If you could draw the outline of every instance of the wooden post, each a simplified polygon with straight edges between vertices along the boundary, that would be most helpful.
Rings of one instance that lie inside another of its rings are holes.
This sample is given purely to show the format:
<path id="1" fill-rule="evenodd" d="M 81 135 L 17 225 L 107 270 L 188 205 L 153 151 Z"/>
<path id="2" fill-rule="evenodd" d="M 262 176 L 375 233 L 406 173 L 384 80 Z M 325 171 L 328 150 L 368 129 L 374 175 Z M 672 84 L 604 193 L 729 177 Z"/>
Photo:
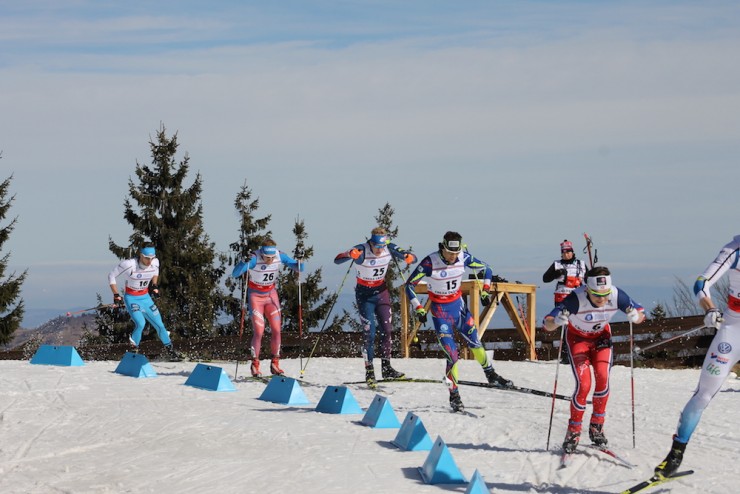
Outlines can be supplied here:
<path id="1" fill-rule="evenodd" d="M 528 345 L 529 360 L 537 360 L 535 332 L 536 328 L 536 285 L 532 285 L 516 283 L 495 283 L 492 303 L 481 311 L 480 296 L 482 280 L 463 280 L 461 289 L 467 301 L 481 340 L 499 304 L 503 306 L 521 338 Z M 403 357 L 410 357 L 410 345 L 419 328 L 418 322 L 410 316 L 408 299 L 403 285 L 399 288 L 401 305 L 401 341 Z M 526 294 L 527 306 L 526 313 L 522 319 L 511 294 Z M 417 295 L 427 294 L 427 286 L 423 281 L 415 287 Z M 463 358 L 468 358 L 467 348 L 463 348 Z M 431 303 L 428 299 L 424 307 L 429 310 Z"/>

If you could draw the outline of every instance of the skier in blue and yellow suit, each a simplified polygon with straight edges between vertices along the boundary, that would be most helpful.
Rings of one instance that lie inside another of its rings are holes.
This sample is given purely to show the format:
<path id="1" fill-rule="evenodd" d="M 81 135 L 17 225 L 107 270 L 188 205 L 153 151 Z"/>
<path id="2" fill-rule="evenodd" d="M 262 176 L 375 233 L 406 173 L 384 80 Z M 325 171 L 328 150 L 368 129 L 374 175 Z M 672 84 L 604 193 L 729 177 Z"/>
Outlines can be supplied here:
<path id="1" fill-rule="evenodd" d="M 483 289 L 481 297 L 483 305 L 487 305 L 491 302 L 490 286 L 493 271 L 487 264 L 475 258 L 464 248 L 461 235 L 456 232 L 448 231 L 444 236 L 438 251 L 428 255 L 419 263 L 406 282 L 405 287 L 417 319 L 423 324 L 427 319 L 426 311 L 418 299 L 414 288 L 424 277 L 428 277 L 427 284 L 428 294 L 431 301 L 430 311 L 439 342 L 445 352 L 447 360 L 446 371 L 446 379 L 450 392 L 450 404 L 454 411 L 464 411 L 457 384 L 457 373 L 458 349 L 454 339 L 453 329 L 457 329 L 466 342 L 476 360 L 482 367 L 489 383 L 502 387 L 513 387 L 512 382 L 503 378 L 494 371 L 481 342 L 471 314 L 462 296 L 461 286 L 465 269 L 469 268 L 477 271 L 484 269 Z"/>

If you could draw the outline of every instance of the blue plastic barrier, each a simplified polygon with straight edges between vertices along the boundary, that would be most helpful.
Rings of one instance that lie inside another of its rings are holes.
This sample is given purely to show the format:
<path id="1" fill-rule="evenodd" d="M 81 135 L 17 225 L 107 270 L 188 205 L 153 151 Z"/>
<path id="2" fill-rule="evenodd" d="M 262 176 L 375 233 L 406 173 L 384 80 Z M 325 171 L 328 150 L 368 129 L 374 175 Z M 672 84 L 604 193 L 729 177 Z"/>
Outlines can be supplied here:
<path id="1" fill-rule="evenodd" d="M 411 412 L 408 412 L 400 429 L 392 443 L 403 450 L 410 451 L 426 451 L 431 450 L 433 443 L 427 431 L 420 418 Z"/>
<path id="2" fill-rule="evenodd" d="M 184 384 L 203 389 L 214 391 L 236 391 L 236 389 L 226 373 L 219 367 L 198 363 Z"/>
<path id="3" fill-rule="evenodd" d="M 272 378 L 259 398 L 260 400 L 283 404 L 296 405 L 301 405 L 310 404 L 303 391 L 299 383 L 295 379 L 286 377 L 277 376 Z"/>
<path id="4" fill-rule="evenodd" d="M 327 387 L 315 410 L 322 413 L 341 414 L 360 414 L 364 413 L 349 389 L 345 386 L 332 386 Z"/>
<path id="5" fill-rule="evenodd" d="M 467 483 L 467 480 L 463 477 L 452 456 L 442 438 L 438 436 L 432 449 L 422 467 L 419 468 L 423 481 L 428 484 L 458 484 Z"/>
<path id="6" fill-rule="evenodd" d="M 400 428 L 401 425 L 391 405 L 387 398 L 378 394 L 374 399 L 364 416 L 361 422 L 364 425 L 376 428 Z"/>
<path id="7" fill-rule="evenodd" d="M 31 364 L 65 366 L 83 366 L 84 364 L 75 347 L 71 346 L 62 346 L 42 345 L 33 356 L 30 362 Z"/>
<path id="8" fill-rule="evenodd" d="M 130 352 L 126 352 L 116 368 L 115 373 L 137 378 L 156 377 L 158 376 L 150 364 L 148 360 L 144 355 Z"/>

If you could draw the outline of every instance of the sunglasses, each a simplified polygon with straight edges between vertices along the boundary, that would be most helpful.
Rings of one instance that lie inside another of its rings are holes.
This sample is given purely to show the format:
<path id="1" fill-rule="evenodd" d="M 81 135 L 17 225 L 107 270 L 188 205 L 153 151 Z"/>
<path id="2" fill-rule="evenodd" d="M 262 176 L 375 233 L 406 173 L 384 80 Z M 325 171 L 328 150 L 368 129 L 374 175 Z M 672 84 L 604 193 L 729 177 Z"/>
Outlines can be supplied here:
<path id="1" fill-rule="evenodd" d="M 597 292 L 590 289 L 588 289 L 588 292 L 592 295 L 598 298 L 603 298 L 608 297 L 611 293 L 611 288 L 609 291 L 605 292 Z"/>

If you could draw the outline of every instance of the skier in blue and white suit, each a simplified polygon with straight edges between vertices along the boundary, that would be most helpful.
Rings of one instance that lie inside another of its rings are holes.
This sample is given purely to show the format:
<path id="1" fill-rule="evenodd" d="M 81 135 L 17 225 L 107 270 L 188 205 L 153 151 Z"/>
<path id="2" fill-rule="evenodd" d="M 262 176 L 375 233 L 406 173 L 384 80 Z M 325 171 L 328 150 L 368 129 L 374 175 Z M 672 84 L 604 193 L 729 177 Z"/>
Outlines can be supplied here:
<path id="1" fill-rule="evenodd" d="M 118 306 L 125 306 L 135 325 L 134 329 L 129 338 L 130 344 L 138 349 L 144 327 L 149 322 L 154 327 L 168 354 L 173 358 L 181 358 L 180 354 L 174 351 L 168 332 L 165 328 L 160 312 L 152 298 L 159 295 L 158 281 L 159 275 L 159 261 L 156 257 L 156 252 L 154 246 L 146 246 L 141 249 L 137 258 L 123 260 L 108 274 L 108 281 L 113 294 L 114 304 Z M 125 281 L 123 298 L 119 293 L 116 278 L 122 275 L 124 276 Z"/>
<path id="2" fill-rule="evenodd" d="M 431 304 L 430 311 L 439 342 L 446 354 L 446 380 L 450 389 L 450 403 L 454 411 L 464 411 L 457 384 L 457 373 L 458 350 L 453 331 L 457 329 L 472 352 L 476 360 L 483 368 L 489 382 L 502 387 L 511 387 L 512 383 L 498 375 L 489 361 L 480 339 L 471 314 L 463 298 L 461 288 L 466 267 L 478 271 L 484 269 L 484 278 L 481 297 L 483 305 L 489 305 L 491 300 L 490 289 L 492 271 L 488 264 L 477 259 L 464 249 L 461 236 L 458 232 L 447 231 L 437 251 L 424 257 L 406 281 L 406 290 L 417 319 L 423 324 L 427 319 L 427 314 L 414 289 L 423 278 L 427 277 L 427 289 Z"/>
<path id="3" fill-rule="evenodd" d="M 723 247 L 717 256 L 697 279 L 694 285 L 694 292 L 700 305 L 705 311 L 704 326 L 718 329 L 708 349 L 703 363 L 698 386 L 681 413 L 677 429 L 669 454 L 655 469 L 656 474 L 669 477 L 676 472 L 681 463 L 686 446 L 698 424 L 704 410 L 719 390 L 732 368 L 740 359 L 740 234 Z M 726 272 L 729 277 L 729 290 L 726 311 L 722 314 L 711 299 L 710 289 Z"/>

